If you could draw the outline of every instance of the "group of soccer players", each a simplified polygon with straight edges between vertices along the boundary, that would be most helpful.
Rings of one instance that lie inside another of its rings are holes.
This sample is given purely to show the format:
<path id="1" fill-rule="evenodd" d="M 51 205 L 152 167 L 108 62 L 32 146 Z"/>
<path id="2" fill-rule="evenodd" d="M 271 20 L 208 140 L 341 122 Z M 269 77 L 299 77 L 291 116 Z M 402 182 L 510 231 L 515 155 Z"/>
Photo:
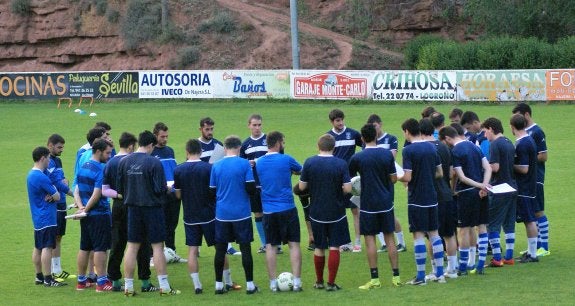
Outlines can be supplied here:
<path id="1" fill-rule="evenodd" d="M 59 157 L 64 147 L 64 138 L 56 134 L 49 137 L 47 147 L 37 147 L 33 153 L 34 167 L 28 175 L 28 192 L 35 232 L 34 263 L 37 283 L 52 287 L 65 285 L 64 279 L 74 276 L 63 270 L 60 263 L 61 240 L 66 230 L 66 195 L 73 197 L 78 210 L 72 217 L 80 219 L 81 233 L 76 289 L 81 290 L 95 285 L 97 291 L 123 291 L 127 297 L 135 295 L 133 276 L 136 263 L 142 292 L 159 291 L 162 296 L 180 294 L 168 283 L 164 247 L 171 249 L 176 261 L 186 262 L 197 295 L 203 293 L 198 264 L 199 249 L 203 240 L 215 249 L 214 267 L 216 295 L 242 288 L 232 280 L 226 254 L 242 256 L 247 295 L 260 292 L 253 280 L 253 262 L 251 244 L 253 240 L 252 212 L 261 244 L 258 252 L 265 253 L 271 291 L 277 291 L 276 254 L 282 254 L 281 244 L 288 244 L 293 277 L 293 291 L 302 291 L 301 273 L 300 224 L 293 194 L 298 196 L 303 206 L 316 275 L 314 289 L 341 290 L 335 281 L 342 251 L 361 252 L 360 234 L 364 237 L 371 280 L 358 288 L 365 290 L 381 287 L 378 273 L 377 252 L 386 251 L 392 268 L 392 284 L 400 287 L 398 252 L 406 250 L 400 223 L 394 213 L 394 185 L 398 180 L 407 186 L 409 231 L 413 234 L 417 276 L 406 284 L 423 285 L 430 280 L 440 283 L 469 273 L 483 274 L 489 244 L 494 254 L 488 266 L 497 267 L 514 264 L 515 221 L 525 223 L 529 249 L 519 258 L 520 262 L 538 262 L 538 256 L 548 256 L 548 225 L 543 206 L 544 165 L 547 157 L 544 132 L 533 122 L 530 105 L 516 104 L 509 122 L 516 144 L 503 135 L 503 124 L 498 118 L 488 118 L 482 123 L 474 112 L 454 109 L 450 115 L 452 125 L 444 126 L 445 116 L 429 107 L 422 111 L 422 120 L 408 119 L 401 125 L 406 141 L 402 151 L 403 169 L 396 167 L 397 137 L 384 132 L 381 117 L 371 114 L 359 132 L 344 125 L 344 112 L 336 108 L 328 114 L 333 128 L 317 140 L 318 155 L 308 158 L 303 165 L 284 152 L 285 138 L 281 132 L 262 133 L 262 116 L 255 114 L 247 118 L 251 136 L 242 142 L 237 136 L 228 136 L 223 143 L 213 138 L 214 121 L 207 117 L 200 120 L 201 137 L 186 142 L 186 161 L 178 166 L 172 149 L 167 146 L 168 128 L 161 122 L 156 124 L 153 132 L 143 131 L 138 138 L 126 132 L 121 135 L 117 155 L 110 137 L 111 126 L 100 122 L 86 134 L 88 143 L 78 151 L 73 184 L 67 184 Z M 186 260 L 175 254 L 175 232 L 180 213 L 182 207 L 188 256 Z M 351 176 L 361 176 L 361 195 L 351 197 Z M 352 209 L 355 238 L 351 245 L 346 208 Z M 159 289 L 150 282 L 150 266 L 152 262 L 158 275 Z M 432 274 L 425 275 L 427 252 L 432 258 Z M 506 253 L 501 255 L 500 228 L 505 232 Z M 291 187 L 291 175 L 301 175 L 299 183 Z M 328 280 L 323 281 L 328 248 Z M 241 252 L 234 251 L 231 242 L 238 243 Z M 119 266 L 124 260 L 124 284 Z M 377 251 L 376 235 L 383 246 Z M 444 272 L 444 251 L 447 255 L 447 266 Z M 112 210 L 107 199 L 113 199 Z"/>

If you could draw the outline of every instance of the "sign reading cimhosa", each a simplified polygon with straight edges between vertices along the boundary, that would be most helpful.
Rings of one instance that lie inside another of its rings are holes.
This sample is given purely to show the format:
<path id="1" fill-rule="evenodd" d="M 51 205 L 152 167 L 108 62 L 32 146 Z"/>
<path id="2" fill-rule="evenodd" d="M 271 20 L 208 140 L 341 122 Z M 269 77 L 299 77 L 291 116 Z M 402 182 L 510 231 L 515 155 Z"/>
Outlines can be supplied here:
<path id="1" fill-rule="evenodd" d="M 139 98 L 212 98 L 214 90 L 212 85 L 214 77 L 213 72 L 201 71 L 139 71 Z"/>
<path id="2" fill-rule="evenodd" d="M 290 87 L 292 98 L 301 99 L 365 99 L 369 97 L 369 84 L 371 77 L 371 73 L 367 71 L 290 71 L 291 78 Z"/>
<path id="3" fill-rule="evenodd" d="M 454 101 L 456 98 L 456 73 L 453 71 L 378 71 L 374 73 L 372 85 L 373 94 L 372 95 L 373 100 L 391 100 L 395 101 L 402 100 L 446 101 Z"/>

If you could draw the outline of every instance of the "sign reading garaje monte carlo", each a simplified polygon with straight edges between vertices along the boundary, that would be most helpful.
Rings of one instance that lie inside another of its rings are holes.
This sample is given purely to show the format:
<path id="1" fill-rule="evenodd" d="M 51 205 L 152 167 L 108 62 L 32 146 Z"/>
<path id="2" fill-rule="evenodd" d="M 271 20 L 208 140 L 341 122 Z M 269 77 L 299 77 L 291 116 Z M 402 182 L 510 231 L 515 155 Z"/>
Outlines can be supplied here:
<path id="1" fill-rule="evenodd" d="M 73 98 L 78 97 L 93 97 L 97 99 L 106 98 L 138 98 L 138 72 L 80 72 L 78 73 L 68 73 L 69 83 L 69 96 Z"/>
<path id="2" fill-rule="evenodd" d="M 374 73 L 372 84 L 372 96 L 373 100 L 391 100 L 395 101 L 406 100 L 447 101 L 451 101 L 455 100 L 455 96 L 456 73 L 452 71 L 378 71 Z"/>
<path id="3" fill-rule="evenodd" d="M 67 97 L 68 93 L 68 79 L 66 73 L 17 73 L 0 74 L 0 97 L 4 98 L 21 99 L 45 99 L 63 97 Z"/>
<path id="4" fill-rule="evenodd" d="M 369 98 L 369 84 L 371 77 L 371 73 L 367 71 L 306 71 L 294 70 L 290 72 L 291 79 L 290 88 L 292 98 L 301 99 L 364 99 Z"/>
<path id="5" fill-rule="evenodd" d="M 289 75 L 289 71 L 275 70 L 223 70 L 216 73 L 220 74 L 213 80 L 214 92 L 214 98 L 290 98 Z"/>
<path id="6" fill-rule="evenodd" d="M 213 88 L 213 80 L 216 75 L 215 72 L 201 71 L 139 71 L 139 98 L 213 98 L 214 89 Z"/>
<path id="7" fill-rule="evenodd" d="M 564 70 L 548 70 L 546 73 L 546 94 L 547 100 L 575 100 L 575 69 L 566 69 Z"/>
<path id="8" fill-rule="evenodd" d="M 525 101 L 529 100 L 542 101 L 546 98 L 545 70 L 491 70 L 487 71 L 457 71 L 457 101 Z"/>

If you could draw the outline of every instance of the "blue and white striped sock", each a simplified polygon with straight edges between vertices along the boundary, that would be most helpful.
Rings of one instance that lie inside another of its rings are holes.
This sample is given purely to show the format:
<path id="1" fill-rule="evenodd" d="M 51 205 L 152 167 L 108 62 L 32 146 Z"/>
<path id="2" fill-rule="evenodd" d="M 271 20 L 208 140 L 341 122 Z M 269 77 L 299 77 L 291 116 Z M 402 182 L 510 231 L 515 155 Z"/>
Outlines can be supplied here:
<path id="1" fill-rule="evenodd" d="M 417 279 L 420 280 L 424 280 L 425 278 L 426 255 L 426 251 L 425 242 L 423 238 L 419 238 L 414 240 L 414 252 L 417 271 Z"/>
<path id="2" fill-rule="evenodd" d="M 489 232 L 489 242 L 491 246 L 493 255 L 493 259 L 499 261 L 501 260 L 501 250 L 500 237 L 500 233 L 498 232 Z"/>
<path id="3" fill-rule="evenodd" d="M 547 217 L 545 215 L 543 216 L 538 218 L 537 220 L 537 224 L 539 229 L 538 242 L 538 248 L 541 247 L 545 249 L 545 250 L 549 250 L 548 242 L 549 236 L 549 225 Z"/>
<path id="4" fill-rule="evenodd" d="M 505 233 L 506 250 L 505 259 L 508 260 L 513 259 L 514 253 L 515 233 L 513 232 L 509 233 Z"/>
<path id="5" fill-rule="evenodd" d="M 467 268 L 467 264 L 469 255 L 469 250 L 468 248 L 464 249 L 463 248 L 459 248 L 459 271 L 463 273 L 466 272 Z"/>
<path id="6" fill-rule="evenodd" d="M 443 268 L 444 262 L 444 251 L 442 242 L 440 237 L 436 236 L 432 238 L 432 245 L 434 261 L 436 269 L 436 277 L 441 277 L 444 273 Z"/>
<path id="7" fill-rule="evenodd" d="M 481 272 L 484 268 L 487 255 L 488 239 L 488 234 L 486 233 L 482 233 L 478 235 L 478 247 L 479 245 L 478 254 L 479 254 L 476 269 Z"/>

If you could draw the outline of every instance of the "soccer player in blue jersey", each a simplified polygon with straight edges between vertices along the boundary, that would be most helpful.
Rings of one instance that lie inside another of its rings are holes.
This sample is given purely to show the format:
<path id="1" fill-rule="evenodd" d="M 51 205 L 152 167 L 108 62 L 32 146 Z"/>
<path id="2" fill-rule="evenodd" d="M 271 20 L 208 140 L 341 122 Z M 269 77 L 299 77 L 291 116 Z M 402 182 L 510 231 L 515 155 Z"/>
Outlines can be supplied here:
<path id="1" fill-rule="evenodd" d="M 504 264 L 513 265 L 514 261 L 513 257 L 515 236 L 516 202 L 517 192 L 489 194 L 489 214 L 488 237 L 492 248 L 493 256 L 490 262 L 490 267 L 502 267 Z M 508 138 L 503 135 L 504 130 L 501 121 L 492 117 L 485 120 L 482 124 L 482 128 L 485 133 L 485 137 L 490 141 L 490 154 L 489 160 L 492 170 L 492 178 L 490 184 L 493 186 L 506 183 L 517 190 L 514 172 L 514 166 L 515 148 L 512 142 Z M 500 232 L 502 228 L 505 234 L 506 252 L 504 258 L 502 255 L 500 237 Z"/>
<path id="2" fill-rule="evenodd" d="M 209 117 L 204 118 L 200 119 L 199 128 L 201 135 L 198 139 L 201 145 L 201 153 L 200 160 L 205 162 L 214 163 L 223 158 L 224 153 L 223 144 L 218 140 L 213 137 L 213 134 L 215 122 Z M 230 243 L 228 246 L 227 253 L 230 255 L 241 256 L 241 252 L 236 250 Z"/>
<path id="3" fill-rule="evenodd" d="M 336 157 L 342 159 L 346 162 L 349 162 L 350 158 L 355 152 L 356 147 L 362 147 L 363 143 L 359 132 L 346 126 L 344 122 L 345 115 L 340 109 L 333 109 L 329 114 L 329 119 L 333 128 L 326 133 L 332 135 L 335 139 L 336 142 L 333 154 Z M 357 206 L 348 199 L 352 198 L 350 194 L 346 196 L 346 207 L 351 209 L 352 213 L 355 233 L 355 237 L 353 247 L 351 244 L 343 245 L 340 251 L 346 251 L 361 252 L 361 247 L 359 221 L 359 210 Z"/>
<path id="4" fill-rule="evenodd" d="M 520 263 L 538 262 L 537 245 L 538 230 L 536 224 L 537 218 L 535 214 L 537 210 L 538 204 L 536 199 L 537 191 L 536 185 L 537 185 L 538 150 L 535 142 L 533 138 L 529 136 L 526 130 L 528 123 L 525 117 L 520 114 L 514 114 L 510 120 L 511 129 L 516 138 L 514 170 L 515 171 L 518 188 L 517 205 L 517 222 L 521 222 L 525 225 L 528 244 L 528 250 L 519 259 Z"/>
<path id="5" fill-rule="evenodd" d="M 241 141 L 237 136 L 229 136 L 223 141 L 226 154 L 224 158 L 213 165 L 210 177 L 210 186 L 211 192 L 216 198 L 216 205 L 215 238 L 216 251 L 214 262 L 216 284 L 215 285 L 215 294 L 222 294 L 227 292 L 222 281 L 226 251 L 228 243 L 234 241 L 239 244 L 242 255 L 242 263 L 247 284 L 246 293 L 253 294 L 260 291 L 253 281 L 253 260 L 251 252 L 251 243 L 253 239 L 253 231 L 251 217 L 250 195 L 254 194 L 256 190 L 256 185 L 250 161 L 240 157 Z"/>
<path id="6" fill-rule="evenodd" d="M 152 151 L 151 156 L 159 159 L 162 164 L 166 178 L 166 182 L 168 186 L 173 185 L 173 172 L 177 165 L 173 149 L 167 145 L 169 136 L 169 131 L 167 126 L 162 122 L 157 122 L 154 127 L 153 132 L 157 139 L 157 143 Z M 173 250 L 175 255 L 173 261 L 174 262 L 187 262 L 187 260 L 177 255 L 176 250 L 175 239 L 176 229 L 179 221 L 180 209 L 180 201 L 175 196 L 175 192 L 170 192 L 165 195 L 163 209 L 164 207 L 166 234 L 165 247 Z"/>
<path id="7" fill-rule="evenodd" d="M 438 207 L 438 234 L 444 240 L 448 265 L 444 275 L 449 278 L 457 278 L 457 243 L 456 239 L 457 219 L 457 207 L 455 203 L 450 185 L 451 176 L 450 175 L 453 171 L 451 159 L 451 153 L 448 146 L 434 137 L 435 126 L 432 121 L 436 113 L 429 119 L 424 119 L 420 120 L 420 131 L 422 139 L 434 145 L 441 162 L 443 177 L 434 179 L 434 187 L 437 193 Z M 436 268 L 433 264 L 433 273 L 426 276 L 427 281 L 436 279 Z"/>
<path id="8" fill-rule="evenodd" d="M 104 138 L 113 144 L 113 142 L 111 138 L 111 132 L 112 128 L 111 127 L 108 123 L 104 122 L 97 122 L 94 127 L 95 128 L 102 128 L 105 130 L 105 134 Z M 93 142 L 88 139 L 87 138 L 88 142 L 78 149 L 76 153 L 76 160 L 77 160 L 82 156 L 84 152 L 90 149 Z M 115 156 L 116 153 L 114 147 L 112 150 L 111 157 Z"/>
<path id="9" fill-rule="evenodd" d="M 63 270 L 61 264 L 61 245 L 62 239 L 66 232 L 66 218 L 67 212 L 66 195 L 73 197 L 73 191 L 69 187 L 69 183 L 64 174 L 60 157 L 64 149 L 65 141 L 61 135 L 57 134 L 53 134 L 48 138 L 47 147 L 50 152 L 50 162 L 45 174 L 49 177 L 51 182 L 58 190 L 60 194 L 60 200 L 56 203 L 57 207 L 57 221 L 58 227 L 56 239 L 56 246 L 53 251 L 52 258 L 52 271 L 54 278 L 60 281 L 63 281 L 68 278 L 75 278 L 76 276 Z"/>
<path id="10" fill-rule="evenodd" d="M 489 223 L 487 192 L 492 171 L 488 161 L 483 155 L 478 147 L 472 143 L 461 138 L 456 130 L 451 127 L 446 127 L 440 130 L 440 139 L 452 147 L 453 167 L 457 177 L 457 182 L 455 189 L 457 196 L 459 239 L 460 262 L 459 271 L 459 275 L 466 275 L 468 268 L 469 251 L 471 236 L 474 235 L 473 227 L 477 226 L 478 234 L 478 248 L 479 254 L 476 268 L 470 269 L 470 273 L 484 274 L 484 264 L 486 260 L 488 239 L 487 226 Z"/>
<path id="11" fill-rule="evenodd" d="M 242 143 L 239 156 L 248 160 L 249 160 L 251 166 L 255 167 L 256 159 L 266 154 L 268 149 L 266 142 L 266 135 L 262 131 L 262 117 L 258 114 L 251 114 L 248 119 L 248 127 L 251 133 L 250 137 L 246 138 Z M 261 199 L 261 193 L 258 188 L 255 193 L 250 196 L 251 209 L 254 215 L 255 222 L 257 231 L 260 238 L 261 246 L 258 250 L 258 253 L 266 253 L 266 242 L 265 231 L 263 227 L 263 211 Z M 253 169 L 256 185 L 258 184 L 258 180 L 256 170 Z M 281 248 L 278 248 L 278 253 L 281 253 Z"/>
<path id="12" fill-rule="evenodd" d="M 548 219 L 544 211 L 544 203 L 545 205 L 544 196 L 545 166 L 548 156 L 545 134 L 539 125 L 534 122 L 532 116 L 532 109 L 527 103 L 519 103 L 514 107 L 513 112 L 514 114 L 518 113 L 523 115 L 527 121 L 526 131 L 534 140 L 537 147 L 537 196 L 536 198 L 538 206 L 535 213 L 537 220 L 538 233 L 537 254 L 539 256 L 546 256 L 551 254 L 549 250 L 548 239 L 549 241 L 549 224 Z"/>
<path id="13" fill-rule="evenodd" d="M 166 181 L 162 164 L 157 158 L 150 156 L 157 142 L 156 136 L 151 131 L 143 131 L 138 138 L 139 148 L 133 153 L 123 158 L 118 165 L 118 188 L 117 192 L 123 195 L 124 203 L 127 207 L 128 223 L 128 244 L 124 258 L 125 296 L 135 296 L 133 277 L 138 252 L 145 242 L 149 242 L 152 248 L 154 265 L 159 283 L 161 296 L 181 294 L 179 290 L 171 288 L 168 279 L 165 256 L 163 250 L 166 233 L 163 209 L 164 196 L 167 192 Z"/>
<path id="14" fill-rule="evenodd" d="M 92 155 L 92 146 L 93 142 L 99 139 L 106 139 L 106 130 L 102 127 L 94 127 L 88 131 L 86 137 L 88 141 L 87 146 L 85 145 L 80 148 L 77 153 L 75 163 L 73 182 L 72 186 L 72 190 L 74 190 L 76 185 L 76 179 L 77 173 L 81 166 L 86 162 L 91 159 Z"/>
<path id="15" fill-rule="evenodd" d="M 398 141 L 396 136 L 389 134 L 382 129 L 382 120 L 377 114 L 373 114 L 368 117 L 367 124 L 373 124 L 376 129 L 377 135 L 376 143 L 377 147 L 386 149 L 390 151 L 395 159 L 397 153 L 398 145 Z M 397 244 L 396 248 L 398 252 L 406 252 L 407 250 L 405 243 L 403 232 L 399 220 L 395 216 L 395 236 L 397 240 Z M 387 247 L 383 233 L 379 233 L 377 236 L 382 246 L 377 252 L 387 252 Z M 392 187 L 392 193 L 394 193 L 394 189 Z"/>
<path id="16" fill-rule="evenodd" d="M 394 158 L 391 151 L 377 146 L 377 132 L 375 127 L 372 123 L 368 123 L 361 128 L 362 139 L 365 144 L 364 150 L 352 156 L 349 163 L 350 176 L 354 176 L 359 173 L 361 180 L 360 232 L 364 236 L 371 279 L 366 284 L 359 287 L 359 289 L 366 290 L 382 287 L 379 279 L 377 261 L 377 249 L 374 236 L 381 232 L 389 245 L 388 255 L 393 274 L 392 281 L 393 285 L 398 286 L 402 283 L 399 274 L 397 250 L 395 246 L 393 233 L 395 228 L 393 185 L 397 180 Z"/>
<path id="17" fill-rule="evenodd" d="M 274 131 L 267 134 L 267 141 L 268 153 L 256 160 L 256 168 L 261 188 L 261 196 L 264 216 L 263 223 L 266 234 L 266 256 L 270 288 L 274 292 L 278 290 L 276 279 L 277 266 L 276 261 L 276 246 L 287 242 L 289 246 L 292 271 L 294 276 L 293 291 L 301 291 L 301 267 L 300 228 L 299 219 L 292 192 L 291 179 L 292 174 L 300 175 L 302 167 L 294 158 L 286 154 L 280 154 L 285 144 L 284 135 L 280 132 Z"/>
<path id="18" fill-rule="evenodd" d="M 347 162 L 333 155 L 336 143 L 335 138 L 328 133 L 319 138 L 318 143 L 319 154 L 309 158 L 305 161 L 299 183 L 299 189 L 304 192 L 309 189 L 311 199 L 310 210 L 310 216 L 315 243 L 314 258 L 314 263 L 316 275 L 316 282 L 313 288 L 335 291 L 342 289 L 335 282 L 340 262 L 340 246 L 350 243 L 348 223 L 345 210 L 349 199 L 345 195 L 351 192 L 351 184 Z M 328 279 L 327 286 L 324 286 L 325 250 L 329 248 L 328 272 Z"/>
<path id="19" fill-rule="evenodd" d="M 202 237 L 204 237 L 209 247 L 215 244 L 215 202 L 210 193 L 209 183 L 212 166 L 210 163 L 201 160 L 202 148 L 201 141 L 196 139 L 191 139 L 186 143 L 187 161 L 177 166 L 174 172 L 174 187 L 177 198 L 182 200 L 183 214 L 183 218 L 186 236 L 186 244 L 189 248 L 188 253 L 188 269 L 195 288 L 195 293 L 199 294 L 203 293 L 203 288 L 199 276 L 199 267 L 198 262 L 199 248 L 202 244 Z M 227 290 L 231 289 L 238 290 L 242 288 L 232 281 L 227 259 L 224 264 L 223 276 L 225 284 Z"/>
<path id="20" fill-rule="evenodd" d="M 485 157 L 489 160 L 489 152 L 490 152 L 489 148 L 490 144 L 489 140 L 485 137 L 485 133 L 481 126 L 481 122 L 478 116 L 475 112 L 471 111 L 465 111 L 462 116 L 460 123 L 469 133 L 473 133 L 475 137 L 475 144 L 480 147 L 481 150 Z"/>
<path id="21" fill-rule="evenodd" d="M 110 248 L 111 244 L 111 211 L 107 199 L 101 195 L 102 189 L 104 164 L 109 160 L 112 149 L 112 144 L 103 139 L 98 139 L 92 145 L 92 158 L 88 161 L 80 166 L 76 178 L 77 184 L 74 193 L 75 201 L 78 205 L 78 213 L 84 212 L 88 215 L 80 221 L 81 232 L 80 241 L 80 248 L 77 259 L 78 263 L 78 277 L 77 290 L 84 290 L 87 286 L 86 270 L 87 270 L 90 252 L 94 252 L 93 259 L 95 271 L 103 271 L 98 274 L 96 292 L 112 291 L 113 287 L 106 274 L 107 252 Z"/>
<path id="22" fill-rule="evenodd" d="M 34 248 L 32 257 L 36 275 L 35 283 L 39 285 L 43 284 L 47 287 L 57 287 L 67 285 L 52 278 L 51 261 L 53 249 L 56 247 L 57 227 L 57 209 L 56 204 L 60 199 L 60 193 L 43 172 L 47 169 L 50 162 L 50 151 L 45 147 L 38 147 L 33 150 L 32 155 L 34 163 L 33 167 L 29 172 L 27 178 L 27 189 L 30 208 L 34 229 Z"/>
<path id="23" fill-rule="evenodd" d="M 424 239 L 426 233 L 431 243 L 436 270 L 435 282 L 446 283 L 443 271 L 443 263 L 444 251 L 442 241 L 438 234 L 438 206 L 437 193 L 434 187 L 434 180 L 443 176 L 440 158 L 436 151 L 435 146 L 421 138 L 419 121 L 410 117 L 401 125 L 405 137 L 411 144 L 403 149 L 402 153 L 404 174 L 399 180 L 408 183 L 408 216 L 410 228 L 414 238 L 414 252 L 417 270 L 417 276 L 407 283 L 411 285 L 425 285 L 426 248 Z"/>
<path id="24" fill-rule="evenodd" d="M 137 138 L 132 134 L 125 132 L 119 138 L 120 149 L 119 153 L 107 162 L 104 171 L 104 175 L 102 189 L 102 196 L 113 199 L 112 214 L 112 233 L 111 246 L 107 270 L 109 279 L 113 282 L 113 291 L 123 291 L 121 283 L 122 274 L 121 271 L 121 265 L 127 243 L 127 221 L 127 207 L 124 203 L 122 194 L 117 193 L 119 185 L 119 175 L 118 171 L 120 161 L 125 157 L 134 152 L 137 142 Z M 137 257 L 138 272 L 138 276 L 142 283 L 141 288 L 141 292 L 154 292 L 160 290 L 149 281 L 151 273 L 150 268 L 150 251 L 151 247 L 149 243 L 145 242 L 143 246 L 139 249 Z"/>
<path id="25" fill-rule="evenodd" d="M 457 108 L 453 108 L 450 113 L 449 116 L 450 122 L 453 123 L 460 123 L 461 117 L 463 115 L 463 111 L 461 109 Z"/>

